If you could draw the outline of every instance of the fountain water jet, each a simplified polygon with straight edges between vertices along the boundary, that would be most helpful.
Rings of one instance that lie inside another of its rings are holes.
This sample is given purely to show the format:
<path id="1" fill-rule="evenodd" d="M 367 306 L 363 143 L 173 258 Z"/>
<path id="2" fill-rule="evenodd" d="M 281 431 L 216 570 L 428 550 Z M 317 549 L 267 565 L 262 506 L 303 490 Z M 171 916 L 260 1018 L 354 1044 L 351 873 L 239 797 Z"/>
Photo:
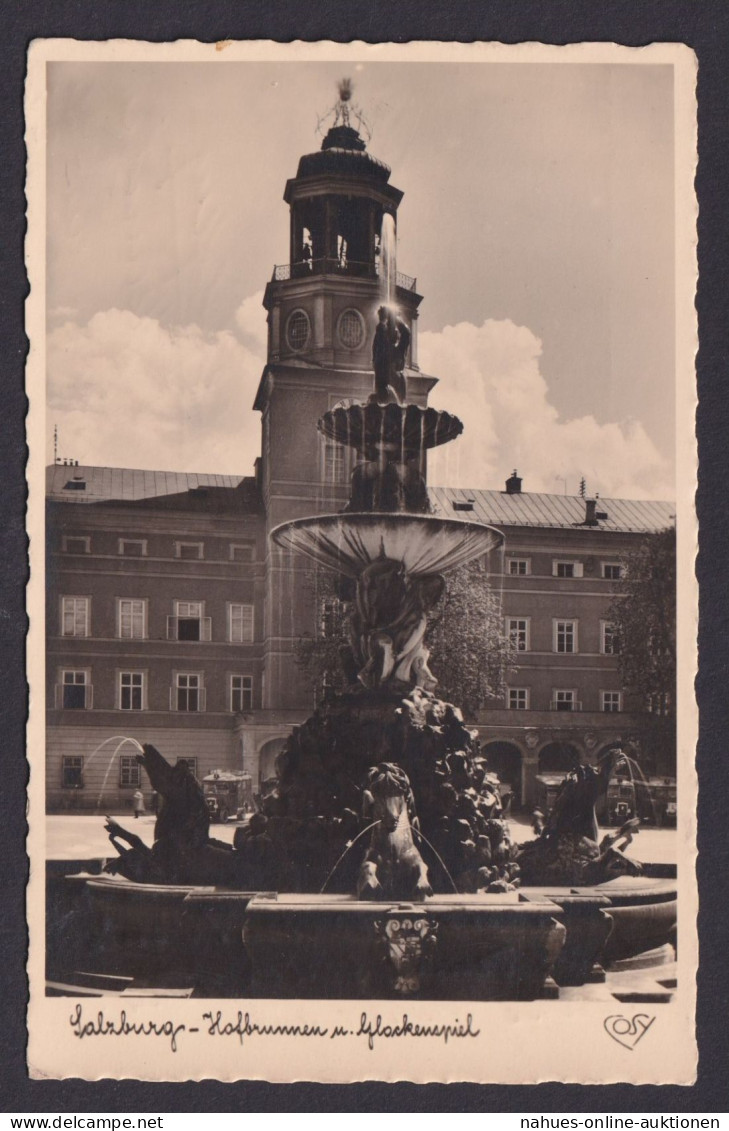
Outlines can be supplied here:
<path id="1" fill-rule="evenodd" d="M 396 302 L 396 282 L 397 278 L 396 265 L 396 230 L 394 217 L 388 212 L 384 212 L 382 220 L 381 231 L 380 255 L 381 271 L 381 290 L 385 304 L 389 306 L 394 306 Z"/>

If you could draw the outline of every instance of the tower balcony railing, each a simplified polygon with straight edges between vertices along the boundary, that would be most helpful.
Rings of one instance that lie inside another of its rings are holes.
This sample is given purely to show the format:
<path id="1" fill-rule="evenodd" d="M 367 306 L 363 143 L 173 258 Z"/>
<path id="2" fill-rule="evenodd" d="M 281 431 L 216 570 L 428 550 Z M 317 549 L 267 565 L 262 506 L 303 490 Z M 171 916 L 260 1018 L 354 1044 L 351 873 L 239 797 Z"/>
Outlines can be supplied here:
<path id="1" fill-rule="evenodd" d="M 380 277 L 379 263 L 364 262 L 332 257 L 305 260 L 294 263 L 275 265 L 272 276 L 273 283 L 294 279 L 304 279 L 313 275 L 333 275 L 375 279 Z M 417 279 L 398 271 L 396 275 L 396 286 L 407 291 L 416 292 Z"/>

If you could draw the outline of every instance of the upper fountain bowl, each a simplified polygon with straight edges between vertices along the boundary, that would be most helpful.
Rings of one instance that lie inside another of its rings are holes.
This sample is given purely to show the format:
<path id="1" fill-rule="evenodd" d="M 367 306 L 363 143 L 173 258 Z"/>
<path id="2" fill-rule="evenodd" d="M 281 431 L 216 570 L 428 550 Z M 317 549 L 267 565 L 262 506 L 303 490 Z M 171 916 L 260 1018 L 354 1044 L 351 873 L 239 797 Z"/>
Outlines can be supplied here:
<path id="1" fill-rule="evenodd" d="M 404 453 L 418 453 L 451 441 L 461 434 L 463 427 L 461 420 L 447 412 L 411 404 L 406 405 L 350 402 L 345 401 L 335 406 L 318 421 L 318 428 L 327 438 L 356 449 L 363 454 L 376 447 L 388 447 Z"/>
<path id="2" fill-rule="evenodd" d="M 280 548 L 299 552 L 323 566 L 356 578 L 365 567 L 380 557 L 403 562 L 408 573 L 413 577 L 442 573 L 472 561 L 503 545 L 504 535 L 493 527 L 467 521 L 412 514 L 359 513 L 354 512 L 294 520 L 278 526 L 271 533 L 272 541 Z"/>

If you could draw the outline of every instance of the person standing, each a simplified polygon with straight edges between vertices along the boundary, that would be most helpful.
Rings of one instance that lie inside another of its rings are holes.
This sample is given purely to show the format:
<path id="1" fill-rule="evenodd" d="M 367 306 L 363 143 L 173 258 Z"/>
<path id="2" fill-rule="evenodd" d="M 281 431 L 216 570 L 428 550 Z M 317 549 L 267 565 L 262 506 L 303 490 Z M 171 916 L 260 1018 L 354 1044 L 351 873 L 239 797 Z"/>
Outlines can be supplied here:
<path id="1" fill-rule="evenodd" d="M 135 820 L 145 814 L 145 809 L 144 796 L 141 789 L 137 789 L 133 796 L 133 808 Z"/>

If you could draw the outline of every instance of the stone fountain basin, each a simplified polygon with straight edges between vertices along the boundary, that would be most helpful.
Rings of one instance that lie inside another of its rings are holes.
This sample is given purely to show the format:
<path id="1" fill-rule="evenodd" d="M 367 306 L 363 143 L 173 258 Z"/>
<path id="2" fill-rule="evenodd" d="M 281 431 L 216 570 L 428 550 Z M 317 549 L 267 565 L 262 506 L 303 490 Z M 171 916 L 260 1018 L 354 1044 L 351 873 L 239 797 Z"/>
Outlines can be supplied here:
<path id="1" fill-rule="evenodd" d="M 350 402 L 343 402 L 324 414 L 318 424 L 319 431 L 330 439 L 363 452 L 373 447 L 386 447 L 405 453 L 418 453 L 451 441 L 462 433 L 463 425 L 459 418 L 446 411 L 410 404 L 406 405 Z"/>
<path id="2" fill-rule="evenodd" d="M 359 902 L 352 896 L 249 892 L 212 887 L 140 884 L 117 877 L 79 875 L 66 879 L 75 910 L 66 920 L 69 960 L 80 970 L 144 978 L 149 983 L 191 985 L 200 996 L 227 996 L 337 998 L 400 998 L 391 963 L 383 958 L 382 925 L 392 921 L 427 919 L 437 939 L 420 987 L 409 996 L 447 1000 L 531 1000 L 549 993 L 549 987 L 584 985 L 602 966 L 654 952 L 673 941 L 676 919 L 676 884 L 669 879 L 623 878 L 590 888 L 526 888 L 499 895 L 437 895 L 421 904 Z"/>
<path id="3" fill-rule="evenodd" d="M 474 560 L 503 545 L 505 537 L 499 530 L 486 525 L 428 515 L 367 513 L 354 512 L 294 520 L 276 527 L 271 533 L 272 541 L 280 548 L 301 553 L 321 565 L 356 578 L 366 566 L 381 556 L 403 562 L 408 573 L 413 577 L 446 572 Z"/>

